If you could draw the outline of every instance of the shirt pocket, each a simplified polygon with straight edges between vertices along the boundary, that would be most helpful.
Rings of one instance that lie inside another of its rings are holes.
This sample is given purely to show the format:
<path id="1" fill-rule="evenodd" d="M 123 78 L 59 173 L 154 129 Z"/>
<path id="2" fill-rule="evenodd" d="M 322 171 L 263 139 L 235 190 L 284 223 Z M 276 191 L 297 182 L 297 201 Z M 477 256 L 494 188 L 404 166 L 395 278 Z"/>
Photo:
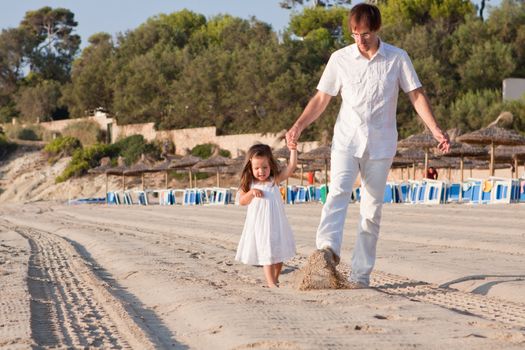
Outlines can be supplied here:
<path id="1" fill-rule="evenodd" d="M 342 89 L 342 97 L 345 102 L 353 106 L 358 105 L 362 100 L 364 96 L 364 79 L 360 76 L 356 75 L 352 75 L 347 77 L 343 80 Z"/>

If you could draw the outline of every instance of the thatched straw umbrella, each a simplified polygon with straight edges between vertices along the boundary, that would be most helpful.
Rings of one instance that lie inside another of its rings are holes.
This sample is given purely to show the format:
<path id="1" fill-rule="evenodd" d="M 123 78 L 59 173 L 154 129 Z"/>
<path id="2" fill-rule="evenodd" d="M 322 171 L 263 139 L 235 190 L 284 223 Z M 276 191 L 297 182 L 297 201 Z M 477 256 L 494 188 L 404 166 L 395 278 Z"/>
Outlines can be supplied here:
<path id="1" fill-rule="evenodd" d="M 272 152 L 273 156 L 278 160 L 280 159 L 284 159 L 288 160 L 290 156 L 290 151 L 286 146 L 273 151 Z M 288 192 L 287 189 L 289 184 L 289 180 L 288 177 L 285 181 L 284 201 L 287 203 Z"/>
<path id="2" fill-rule="evenodd" d="M 128 176 L 132 176 L 141 175 L 141 181 L 142 191 L 146 190 L 145 189 L 145 173 L 152 172 L 157 172 L 153 167 L 154 161 L 147 159 L 143 153 L 141 159 L 137 162 L 125 170 L 124 171 L 124 175 Z"/>
<path id="3" fill-rule="evenodd" d="M 437 142 L 431 133 L 427 129 L 425 132 L 409 136 L 409 137 L 398 142 L 398 148 L 420 149 L 424 149 L 424 172 L 426 173 L 428 166 L 428 161 L 429 157 L 430 149 L 436 146 Z"/>
<path id="4" fill-rule="evenodd" d="M 320 160 L 315 160 L 317 161 L 310 161 L 300 165 L 302 165 L 302 167 L 301 171 L 304 172 L 310 172 L 314 173 L 318 171 L 323 171 L 325 167 L 325 165 L 324 161 Z M 314 177 L 314 185 L 315 183 L 315 175 Z"/>
<path id="5" fill-rule="evenodd" d="M 473 146 L 466 144 L 453 141 L 451 145 L 449 153 L 443 154 L 441 156 L 448 157 L 457 157 L 460 159 L 460 163 L 461 183 L 463 183 L 464 179 L 464 159 L 465 157 L 469 158 L 473 158 L 487 156 L 488 152 L 485 148 L 477 146 Z"/>
<path id="6" fill-rule="evenodd" d="M 231 161 L 231 159 L 217 155 L 215 155 L 207 159 L 203 160 L 202 160 L 196 163 L 192 168 L 192 169 L 197 170 L 203 168 L 212 168 L 212 167 L 216 169 L 217 181 L 217 187 L 220 187 L 220 167 L 227 166 L 225 165 L 230 165 Z"/>
<path id="7" fill-rule="evenodd" d="M 519 176 L 518 169 L 518 162 L 520 162 L 520 161 L 524 163 L 524 174 L 525 172 L 525 154 L 521 153 L 517 153 L 519 154 L 514 154 L 513 158 L 515 166 L 515 170 L 516 178 L 520 177 Z"/>
<path id="8" fill-rule="evenodd" d="M 166 160 L 158 163 L 152 167 L 152 171 L 155 172 L 164 172 L 165 176 L 165 188 L 168 189 L 168 173 L 171 168 L 170 167 L 172 163 L 172 161 L 170 159 L 166 158 Z"/>
<path id="9" fill-rule="evenodd" d="M 472 169 L 478 169 L 483 170 L 490 169 L 490 161 L 486 160 L 473 160 L 469 167 Z M 493 164 L 494 169 L 503 169 L 508 168 L 508 164 L 506 163 L 497 163 L 497 162 Z"/>
<path id="10" fill-rule="evenodd" d="M 326 145 L 324 145 L 305 153 L 301 154 L 298 159 L 305 160 L 323 160 L 324 162 L 325 181 L 325 185 L 329 184 L 328 183 L 328 166 L 331 155 L 331 147 Z"/>
<path id="11" fill-rule="evenodd" d="M 451 157 L 447 158 L 439 158 L 435 159 L 430 162 L 429 161 L 429 166 L 431 166 L 435 168 L 443 169 L 447 169 L 447 175 L 446 177 L 450 182 L 451 178 L 451 169 L 454 168 L 456 169 L 460 167 L 460 159 L 455 157 Z"/>
<path id="12" fill-rule="evenodd" d="M 507 129 L 493 125 L 470 133 L 462 135 L 457 138 L 458 141 L 474 144 L 490 145 L 490 175 L 494 177 L 495 151 L 495 145 L 506 145 L 510 146 L 519 145 L 525 145 L 525 138 L 516 131 Z"/>
<path id="13" fill-rule="evenodd" d="M 170 164 L 170 169 L 185 169 L 187 168 L 189 172 L 189 188 L 193 187 L 192 184 L 192 167 L 200 161 L 202 160 L 202 158 L 194 156 L 190 154 L 190 155 L 185 156 L 182 158 L 175 161 Z"/>
<path id="14" fill-rule="evenodd" d="M 411 162 L 413 170 L 412 179 L 415 180 L 416 174 L 416 165 L 422 162 L 426 162 L 427 166 L 430 159 L 434 159 L 436 158 L 432 155 L 429 156 L 428 152 L 420 149 L 406 149 L 404 150 L 399 150 L 394 158 L 393 162 L 398 163 L 402 161 L 406 161 Z M 426 169 L 425 172 L 426 175 Z"/>
<path id="15" fill-rule="evenodd" d="M 515 172 L 515 177 L 518 178 L 518 168 L 519 164 L 518 163 L 521 159 L 525 160 L 525 146 L 499 146 L 495 148 L 495 160 L 500 162 L 504 162 L 513 163 L 513 167 Z"/>
<path id="16" fill-rule="evenodd" d="M 276 159 L 289 159 L 290 155 L 290 150 L 287 148 L 289 147 L 283 147 L 272 151 L 273 154 Z"/>
<path id="17" fill-rule="evenodd" d="M 233 163 L 235 164 L 231 164 L 223 166 L 218 166 L 220 174 L 230 174 L 228 175 L 240 174 L 242 170 L 243 164 L 241 163 Z M 211 167 L 207 167 L 199 168 L 200 173 L 201 172 L 212 173 L 217 173 L 217 169 L 216 165 Z"/>
<path id="18" fill-rule="evenodd" d="M 108 175 L 117 175 L 122 176 L 122 180 L 123 192 L 125 189 L 125 178 L 124 171 L 128 168 L 124 164 L 123 158 L 121 157 L 118 158 L 118 164 L 115 168 L 110 165 L 110 157 L 105 157 L 101 159 L 101 165 L 95 168 L 88 170 L 89 173 L 100 174 L 105 173 L 105 183 L 106 197 L 108 192 Z"/>
<path id="19" fill-rule="evenodd" d="M 112 168 L 110 163 L 111 159 L 108 157 L 104 157 L 100 160 L 100 164 L 98 167 L 91 169 L 88 170 L 88 173 L 97 174 L 105 174 L 105 186 L 106 200 L 107 202 L 108 184 L 108 175 L 107 170 Z"/>
<path id="20" fill-rule="evenodd" d="M 287 164 L 290 157 L 290 151 L 287 146 L 282 147 L 276 150 L 272 151 L 273 156 L 277 159 L 285 159 Z M 301 172 L 300 176 L 301 182 L 301 187 L 303 184 L 303 164 L 304 163 L 300 162 L 299 163 L 301 166 Z M 287 189 L 289 184 L 289 179 L 287 178 L 285 181 L 285 185 Z M 285 193 L 285 197 L 284 199 L 287 203 L 287 199 L 288 193 L 286 189 Z"/>
<path id="21" fill-rule="evenodd" d="M 392 163 L 391 168 L 394 169 L 401 169 L 401 180 L 404 181 L 404 169 L 407 168 L 407 178 L 408 180 L 410 176 L 409 171 L 410 166 L 413 165 L 413 161 L 407 159 L 403 159 L 400 155 L 396 155 Z"/>
<path id="22" fill-rule="evenodd" d="M 240 155 L 235 158 L 231 159 L 229 159 L 229 165 L 243 165 L 246 160 L 246 155 Z"/>

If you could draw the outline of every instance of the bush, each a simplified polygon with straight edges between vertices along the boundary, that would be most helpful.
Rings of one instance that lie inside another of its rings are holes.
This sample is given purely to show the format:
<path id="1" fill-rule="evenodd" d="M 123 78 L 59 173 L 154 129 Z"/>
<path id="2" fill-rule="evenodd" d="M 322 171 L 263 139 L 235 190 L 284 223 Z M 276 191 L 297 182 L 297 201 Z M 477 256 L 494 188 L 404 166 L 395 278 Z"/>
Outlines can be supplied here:
<path id="1" fill-rule="evenodd" d="M 72 155 L 74 150 L 82 147 L 81 142 L 77 139 L 73 137 L 67 136 L 61 136 L 52 141 L 45 146 L 44 151 L 45 151 L 51 154 L 57 154 L 62 152 L 68 155 Z"/>
<path id="2" fill-rule="evenodd" d="M 71 156 L 75 150 L 82 147 L 82 145 L 78 139 L 68 136 L 63 137 L 59 137 L 47 144 L 44 149 L 50 163 L 52 163 L 64 156 Z"/>
<path id="3" fill-rule="evenodd" d="M 99 124 L 93 121 L 89 120 L 84 120 L 70 124 L 63 129 L 61 133 L 65 136 L 69 136 L 79 139 L 83 146 L 88 146 L 93 145 L 100 142 L 104 142 L 104 132 L 100 128 Z"/>
<path id="4" fill-rule="evenodd" d="M 87 147 L 81 148 L 77 148 L 73 153 L 71 161 L 61 175 L 56 178 L 56 183 L 61 182 L 73 177 L 81 176 L 86 173 L 91 168 L 97 167 L 102 157 L 109 157 L 112 159 L 111 164 L 116 165 L 116 159 L 119 155 L 123 157 L 126 165 L 130 165 L 134 163 L 140 158 L 141 154 L 145 154 L 150 155 L 158 159 L 161 151 L 154 145 L 145 141 L 142 135 L 134 135 L 123 139 L 111 145 L 97 144 Z"/>
<path id="5" fill-rule="evenodd" d="M 13 126 L 9 126 L 6 131 L 7 135 L 12 139 L 28 140 L 31 141 L 42 140 L 42 129 L 39 125 L 35 125 L 28 127 L 23 127 L 19 125 L 15 125 Z"/>
<path id="6" fill-rule="evenodd" d="M 36 133 L 35 132 L 35 131 L 29 128 L 22 128 L 19 133 L 18 135 L 18 139 L 25 140 L 30 140 L 34 141 L 36 140 L 40 140 L 40 139 Z"/>
<path id="7" fill-rule="evenodd" d="M 115 158 L 118 154 L 117 148 L 113 145 L 96 144 L 88 147 L 76 149 L 73 154 L 71 161 L 64 170 L 61 175 L 56 178 L 56 183 L 62 182 L 72 177 L 75 177 L 83 175 L 91 168 L 98 166 L 101 158 L 106 157 Z"/>
<path id="8" fill-rule="evenodd" d="M 213 153 L 213 152 L 218 146 L 214 144 L 210 143 L 205 143 L 207 144 L 200 144 L 196 146 L 191 150 L 191 154 L 195 156 L 197 156 L 203 159 L 206 159 L 210 157 Z M 231 152 L 227 150 L 221 149 L 219 151 L 219 155 L 223 156 L 224 157 L 231 157 Z"/>
<path id="9" fill-rule="evenodd" d="M 123 157 L 126 165 L 130 165 L 136 162 L 141 156 L 143 154 L 149 155 L 156 159 L 160 158 L 160 149 L 155 145 L 151 143 L 147 143 L 142 135 L 133 135 L 120 140 L 113 145 L 121 156 Z"/>

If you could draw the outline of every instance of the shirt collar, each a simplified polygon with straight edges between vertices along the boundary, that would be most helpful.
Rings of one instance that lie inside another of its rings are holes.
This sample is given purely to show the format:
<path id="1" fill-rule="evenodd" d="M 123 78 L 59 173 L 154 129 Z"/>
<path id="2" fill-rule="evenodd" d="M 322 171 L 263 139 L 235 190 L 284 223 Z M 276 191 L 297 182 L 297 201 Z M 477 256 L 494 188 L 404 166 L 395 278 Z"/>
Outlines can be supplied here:
<path id="1" fill-rule="evenodd" d="M 378 36 L 379 42 L 379 48 L 377 54 L 382 55 L 380 56 L 386 57 L 386 53 L 384 41 L 383 43 L 382 41 Z"/>
<path id="2" fill-rule="evenodd" d="M 384 57 L 386 57 L 387 56 L 384 43 L 378 36 L 379 42 L 379 46 L 378 51 L 377 51 L 375 56 L 380 55 Z M 364 58 L 361 54 L 358 48 L 356 43 L 355 43 L 351 45 L 350 48 L 351 53 L 354 58 L 359 58 L 363 57 Z"/>

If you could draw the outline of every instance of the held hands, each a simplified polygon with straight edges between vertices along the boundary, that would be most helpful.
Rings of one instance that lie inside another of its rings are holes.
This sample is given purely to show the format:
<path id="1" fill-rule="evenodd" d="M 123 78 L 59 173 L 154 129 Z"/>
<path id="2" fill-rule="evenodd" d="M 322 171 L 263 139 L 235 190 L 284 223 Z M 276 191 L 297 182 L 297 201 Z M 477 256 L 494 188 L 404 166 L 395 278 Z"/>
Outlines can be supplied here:
<path id="1" fill-rule="evenodd" d="M 258 189 L 253 188 L 250 190 L 253 197 L 256 198 L 261 198 L 263 197 L 263 193 L 262 191 Z"/>
<path id="2" fill-rule="evenodd" d="M 301 132 L 297 126 L 293 125 L 287 132 L 285 136 L 286 136 L 286 141 L 287 145 L 290 150 L 295 149 L 296 149 L 298 140 L 300 136 Z"/>
<path id="3" fill-rule="evenodd" d="M 450 150 L 450 142 L 449 135 L 445 132 L 442 131 L 438 129 L 437 131 L 432 133 L 434 137 L 438 142 L 438 150 L 443 153 L 448 153 Z"/>
<path id="4" fill-rule="evenodd" d="M 296 151 L 297 149 L 297 143 L 295 143 L 287 142 L 287 146 L 290 151 Z"/>

